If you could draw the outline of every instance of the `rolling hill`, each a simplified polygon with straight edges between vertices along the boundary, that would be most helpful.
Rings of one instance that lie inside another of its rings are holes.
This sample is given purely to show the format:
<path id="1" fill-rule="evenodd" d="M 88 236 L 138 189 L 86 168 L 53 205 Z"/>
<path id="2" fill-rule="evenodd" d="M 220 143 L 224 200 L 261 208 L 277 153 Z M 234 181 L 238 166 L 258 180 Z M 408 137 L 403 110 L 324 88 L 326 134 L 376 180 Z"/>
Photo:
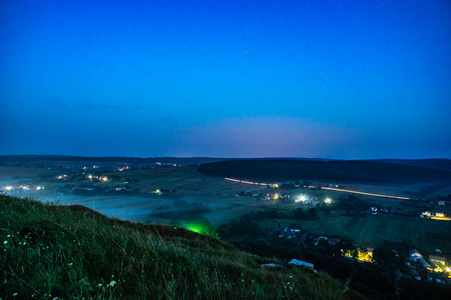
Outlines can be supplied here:
<path id="1" fill-rule="evenodd" d="M 330 182 L 358 182 L 397 183 L 420 182 L 451 182 L 451 172 L 447 171 L 415 166 L 397 164 L 366 161 L 311 161 L 289 160 L 239 160 L 237 161 L 227 161 L 206 163 L 199 166 L 198 171 L 206 175 L 268 182 L 298 180 L 316 180 Z"/>
<path id="2" fill-rule="evenodd" d="M 83 206 L 59 206 L 45 205 L 39 202 L 0 195 L 0 236 L 2 243 L 0 297 L 5 299 L 218 299 L 361 299 L 359 295 L 328 275 L 314 272 L 308 268 L 289 265 L 277 260 L 260 257 L 239 251 L 218 239 L 181 228 L 167 225 L 146 225 L 110 219 Z M 261 264 L 277 264 L 275 268 L 262 268 Z"/>

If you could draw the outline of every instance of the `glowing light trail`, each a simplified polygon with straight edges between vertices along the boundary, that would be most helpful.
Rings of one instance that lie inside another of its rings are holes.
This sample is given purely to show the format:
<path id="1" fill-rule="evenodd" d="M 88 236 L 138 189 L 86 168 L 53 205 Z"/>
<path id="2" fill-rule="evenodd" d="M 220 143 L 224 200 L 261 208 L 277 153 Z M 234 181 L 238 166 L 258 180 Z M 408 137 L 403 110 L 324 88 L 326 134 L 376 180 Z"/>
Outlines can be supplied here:
<path id="1" fill-rule="evenodd" d="M 271 185 L 267 183 L 252 182 L 250 181 L 245 181 L 236 179 L 228 178 L 223 178 L 226 180 L 236 182 L 248 184 L 255 185 Z"/>
<path id="2" fill-rule="evenodd" d="M 438 220 L 445 220 L 450 221 L 451 219 L 451 218 L 447 217 L 440 217 L 435 216 L 431 217 L 431 219 Z"/>
<path id="3" fill-rule="evenodd" d="M 410 198 L 404 197 L 394 196 L 378 194 L 362 192 L 350 190 L 341 189 L 335 188 L 325 187 L 321 187 L 321 189 L 323 189 L 337 191 L 351 193 L 366 195 L 378 197 L 389 198 L 404 200 L 410 200 Z"/>
<path id="4" fill-rule="evenodd" d="M 411 200 L 411 198 L 404 197 L 394 196 L 379 194 L 369 193 L 343 189 L 326 187 L 319 187 L 322 189 L 337 191 L 341 192 L 352 193 L 371 196 L 386 198 L 398 199 L 403 200 Z M 272 185 L 268 183 L 262 183 L 246 181 L 230 178 L 223 178 L 226 180 L 241 183 L 256 185 Z M 308 188 L 318 188 L 315 186 L 308 186 Z"/>

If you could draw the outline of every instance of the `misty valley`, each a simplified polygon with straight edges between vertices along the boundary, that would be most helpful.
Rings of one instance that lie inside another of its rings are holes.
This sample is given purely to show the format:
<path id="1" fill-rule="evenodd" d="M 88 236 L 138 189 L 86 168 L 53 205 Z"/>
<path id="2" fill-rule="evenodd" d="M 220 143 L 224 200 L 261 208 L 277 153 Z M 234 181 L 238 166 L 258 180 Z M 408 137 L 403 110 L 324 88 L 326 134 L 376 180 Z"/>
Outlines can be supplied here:
<path id="1" fill-rule="evenodd" d="M 264 257 L 276 257 L 287 262 L 293 259 L 298 259 L 349 284 L 357 292 L 373 297 L 384 297 L 402 289 L 406 295 L 423 295 L 446 288 L 450 282 L 451 226 L 451 193 L 449 161 L 443 159 L 442 168 L 424 166 L 425 161 L 418 161 L 418 167 L 402 161 L 397 162 L 272 160 L 236 160 L 173 158 L 132 160 L 124 158 L 108 159 L 61 157 L 4 157 L 0 161 L 0 187 L 5 195 L 32 199 L 58 206 L 83 205 L 108 217 L 145 224 L 167 224 L 214 237 L 232 244 L 237 248 Z"/>

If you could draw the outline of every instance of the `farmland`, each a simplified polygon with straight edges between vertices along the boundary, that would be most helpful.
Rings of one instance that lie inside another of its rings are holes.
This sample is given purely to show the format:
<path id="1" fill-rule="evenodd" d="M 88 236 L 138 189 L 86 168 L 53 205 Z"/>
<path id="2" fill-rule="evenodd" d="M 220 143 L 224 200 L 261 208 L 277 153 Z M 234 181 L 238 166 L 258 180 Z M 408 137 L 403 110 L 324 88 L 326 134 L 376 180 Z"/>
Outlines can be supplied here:
<path id="1" fill-rule="evenodd" d="M 443 281 L 449 272 L 429 272 L 416 265 L 406 266 L 405 259 L 414 247 L 426 256 L 441 251 L 448 261 L 451 250 L 451 221 L 445 221 L 451 212 L 451 187 L 448 180 L 449 170 L 427 170 L 427 181 L 408 180 L 413 174 L 405 175 L 403 180 L 381 180 L 381 173 L 397 167 L 373 165 L 374 174 L 367 170 L 361 170 L 362 178 L 379 180 L 375 181 L 350 180 L 355 174 L 345 173 L 357 167 L 355 163 L 319 164 L 313 177 L 287 177 L 283 180 L 276 180 L 283 172 L 286 162 L 269 163 L 276 175 L 267 177 L 243 177 L 227 178 L 213 174 L 199 173 L 202 166 L 188 164 L 191 159 L 175 161 L 150 159 L 127 162 L 126 158 L 82 161 L 78 158 L 62 160 L 40 160 L 33 156 L 33 161 L 2 161 L 0 156 L 0 189 L 6 194 L 64 205 L 79 204 L 95 210 L 106 216 L 147 224 L 170 224 L 169 228 L 183 227 L 189 230 L 218 237 L 236 247 L 260 256 L 273 257 L 286 261 L 294 257 L 314 264 L 317 270 L 327 272 L 345 283 L 355 275 L 350 287 L 368 295 L 376 291 L 386 296 L 398 288 L 392 284 L 396 275 L 393 263 L 404 274 L 417 270 L 425 282 L 429 275 Z M 377 254 L 385 249 L 392 254 L 398 251 L 400 257 L 388 261 L 382 270 Z M 336 180 L 330 181 L 316 179 L 328 177 Z M 398 172 L 412 166 L 402 166 Z M 292 235 L 291 227 L 299 233 Z M 369 265 L 360 264 L 364 261 L 373 263 Z M 290 172 L 298 172 L 292 166 Z M 264 182 L 271 184 L 254 184 Z"/>
<path id="2" fill-rule="evenodd" d="M 235 196 L 239 192 L 249 189 L 249 185 L 231 182 L 218 178 L 214 178 L 191 172 L 192 167 L 165 167 L 121 172 L 121 177 L 116 180 L 94 183 L 88 180 L 72 180 L 73 172 L 64 170 L 49 170 L 41 168 L 22 168 L 0 167 L 0 189 L 9 186 L 15 187 L 9 194 L 29 197 L 44 201 L 58 202 L 64 205 L 78 203 L 97 210 L 109 216 L 143 222 L 161 222 L 165 223 L 175 221 L 170 219 L 162 219 L 150 215 L 153 210 L 159 207 L 167 207 L 177 209 L 177 204 L 183 201 L 189 203 L 198 202 L 212 210 L 207 215 L 211 222 L 216 225 L 243 214 L 247 206 L 257 206 L 255 199 Z M 90 185 L 97 187 L 110 188 L 127 185 L 140 192 L 123 195 L 109 194 L 81 195 L 73 195 L 68 187 L 82 187 Z M 69 180 L 56 180 L 55 177 L 67 173 L 72 174 Z M 175 193 L 163 194 L 157 194 L 156 190 L 173 190 Z M 111 177 L 115 176 L 118 172 L 102 172 L 102 176 Z M 46 189 L 37 191 L 32 188 L 37 185 L 47 186 Z M 29 190 L 24 190 L 23 187 L 29 187 Z"/>
<path id="3" fill-rule="evenodd" d="M 351 238 L 359 245 L 363 247 L 372 247 L 381 245 L 385 242 L 401 242 L 408 240 L 417 245 L 421 245 L 422 249 L 432 252 L 436 249 L 451 249 L 451 222 L 447 221 L 433 220 L 422 220 L 424 219 L 382 215 L 376 216 L 343 216 L 340 211 L 334 211 L 328 215 L 321 213 L 319 220 L 303 221 L 302 224 L 303 229 L 313 232 L 319 235 L 330 236 L 343 236 Z"/>
<path id="4" fill-rule="evenodd" d="M 350 215 L 331 204 L 325 212 L 325 204 L 321 202 L 327 197 L 335 200 L 348 197 L 349 193 L 336 190 L 327 190 L 315 188 L 277 189 L 227 180 L 222 177 L 206 175 L 193 171 L 193 166 L 188 165 L 167 163 L 158 165 L 153 163 L 144 167 L 135 168 L 123 161 L 118 162 L 73 161 L 27 162 L 27 167 L 20 167 L 20 163 L 0 166 L 0 189 L 10 186 L 15 188 L 6 192 L 10 194 L 29 197 L 43 201 L 58 202 L 62 204 L 81 204 L 98 211 L 108 216 L 146 223 L 163 223 L 183 225 L 194 220 L 206 220 L 214 227 L 241 217 L 244 213 L 275 209 L 286 214 L 297 208 L 307 210 L 313 207 L 318 208 L 319 219 L 302 221 L 302 228 L 314 234 L 351 237 L 361 246 L 374 246 L 386 241 L 397 242 L 408 240 L 420 245 L 426 249 L 443 248 L 451 249 L 450 239 L 438 238 L 447 236 L 450 231 L 451 222 L 436 220 L 423 220 L 418 217 L 387 215 L 370 216 L 366 215 Z M 403 197 L 418 193 L 430 187 L 431 183 L 412 182 L 402 183 L 377 183 L 345 182 L 346 189 L 369 193 L 375 193 Z M 361 199 L 369 205 L 394 208 L 406 214 L 423 209 L 425 202 L 357 195 Z M 450 185 L 440 185 L 428 190 L 431 197 L 446 196 Z M 317 200 L 318 204 L 299 203 L 293 200 L 301 194 Z M 281 200 L 272 199 L 262 200 L 262 195 L 289 194 L 293 197 Z M 265 228 L 273 226 L 274 220 L 261 221 Z M 293 221 L 288 219 L 281 222 L 288 224 Z M 43 186 L 42 190 L 35 190 L 39 186 Z M 99 179 L 93 181 L 92 176 Z"/>

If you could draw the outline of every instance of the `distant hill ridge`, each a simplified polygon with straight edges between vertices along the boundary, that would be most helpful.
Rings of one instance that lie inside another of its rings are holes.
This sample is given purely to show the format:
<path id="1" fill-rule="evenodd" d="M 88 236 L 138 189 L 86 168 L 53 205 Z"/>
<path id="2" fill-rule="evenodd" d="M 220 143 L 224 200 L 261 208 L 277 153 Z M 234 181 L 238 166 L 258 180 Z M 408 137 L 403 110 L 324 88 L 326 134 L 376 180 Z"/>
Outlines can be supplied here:
<path id="1" fill-rule="evenodd" d="M 451 172 L 443 170 L 434 169 L 423 167 L 400 164 L 386 163 L 370 161 L 312 161 L 290 160 L 241 160 L 237 161 L 226 161 L 201 164 L 198 171 L 204 174 L 212 176 L 227 177 L 252 180 L 273 181 L 308 180 L 317 180 L 329 182 L 356 182 L 395 183 L 418 182 L 450 182 L 451 178 Z"/>
<path id="2" fill-rule="evenodd" d="M 414 166 L 418 166 L 448 171 L 451 171 L 451 160 L 449 159 L 377 159 L 373 160 L 369 160 L 367 161 L 376 162 L 389 163 L 407 165 Z"/>
<path id="3" fill-rule="evenodd" d="M 275 157 L 261 158 L 231 158 L 209 157 L 132 157 L 91 157 L 77 156 L 55 155 L 0 155 L 0 162 L 16 162 L 39 161 L 52 161 L 103 162 L 144 163 L 167 162 L 186 164 L 198 164 L 222 161 L 245 160 L 286 160 L 309 161 L 318 161 L 322 162 L 331 161 L 348 161 L 346 160 L 319 158 Z M 404 165 L 417 166 L 448 171 L 451 171 L 451 159 L 364 159 L 351 161 L 363 161 L 388 163 Z"/>

